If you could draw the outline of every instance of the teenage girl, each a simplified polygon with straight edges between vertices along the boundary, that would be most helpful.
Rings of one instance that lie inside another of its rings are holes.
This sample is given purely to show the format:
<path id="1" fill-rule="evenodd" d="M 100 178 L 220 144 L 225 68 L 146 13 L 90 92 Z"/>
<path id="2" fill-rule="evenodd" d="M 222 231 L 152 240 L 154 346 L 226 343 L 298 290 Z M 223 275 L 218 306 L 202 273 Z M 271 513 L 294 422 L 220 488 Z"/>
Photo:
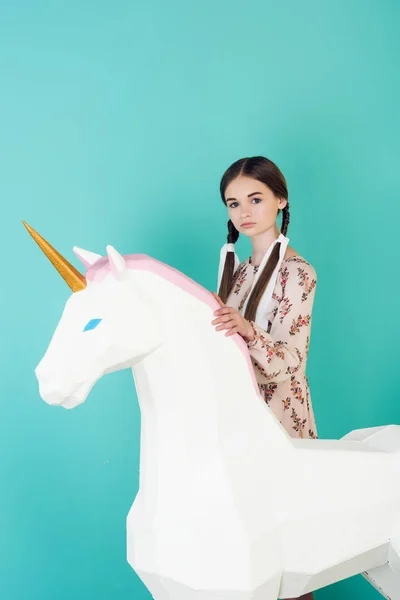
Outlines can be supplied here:
<path id="1" fill-rule="evenodd" d="M 276 165 L 265 157 L 258 156 L 239 160 L 232 164 L 223 175 L 220 185 L 221 197 L 228 210 L 228 243 L 221 249 L 218 295 L 214 294 L 220 305 L 212 322 L 218 330 L 226 330 L 225 335 L 240 334 L 247 344 L 261 394 L 290 436 L 304 438 L 317 438 L 317 433 L 306 372 L 306 365 L 310 340 L 312 313 L 316 284 L 316 273 L 313 266 L 288 245 L 287 231 L 289 223 L 288 189 L 284 176 Z M 249 236 L 252 246 L 252 255 L 240 264 L 234 252 L 234 245 L 240 233 Z M 276 221 L 282 211 L 282 224 L 280 233 Z M 312 600 L 312 593 L 301 596 L 302 600 Z"/>

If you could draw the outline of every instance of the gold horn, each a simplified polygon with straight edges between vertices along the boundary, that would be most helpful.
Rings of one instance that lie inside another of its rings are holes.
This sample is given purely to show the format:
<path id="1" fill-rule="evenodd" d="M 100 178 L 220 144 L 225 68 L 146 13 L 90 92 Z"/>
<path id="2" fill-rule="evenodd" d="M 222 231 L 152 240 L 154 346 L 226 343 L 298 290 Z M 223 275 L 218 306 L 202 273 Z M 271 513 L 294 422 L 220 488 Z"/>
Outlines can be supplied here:
<path id="1" fill-rule="evenodd" d="M 25 222 L 25 221 L 21 221 L 32 237 L 42 250 L 69 286 L 73 292 L 76 292 L 85 289 L 87 283 L 85 277 L 71 264 L 50 244 L 31 227 Z"/>

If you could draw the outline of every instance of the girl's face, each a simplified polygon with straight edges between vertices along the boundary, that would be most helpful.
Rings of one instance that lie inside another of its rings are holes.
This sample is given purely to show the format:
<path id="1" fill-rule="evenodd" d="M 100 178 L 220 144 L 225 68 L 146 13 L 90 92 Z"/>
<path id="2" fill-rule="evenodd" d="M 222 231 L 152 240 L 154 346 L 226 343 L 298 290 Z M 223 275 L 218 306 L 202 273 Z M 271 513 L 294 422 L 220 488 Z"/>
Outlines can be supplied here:
<path id="1" fill-rule="evenodd" d="M 264 232 L 274 226 L 275 228 L 278 209 L 282 209 L 287 205 L 287 200 L 278 198 L 274 195 L 270 188 L 263 183 L 250 177 L 244 176 L 239 176 L 230 182 L 225 191 L 225 198 L 227 205 L 229 217 L 237 230 L 242 234 L 247 235 L 251 237 Z"/>

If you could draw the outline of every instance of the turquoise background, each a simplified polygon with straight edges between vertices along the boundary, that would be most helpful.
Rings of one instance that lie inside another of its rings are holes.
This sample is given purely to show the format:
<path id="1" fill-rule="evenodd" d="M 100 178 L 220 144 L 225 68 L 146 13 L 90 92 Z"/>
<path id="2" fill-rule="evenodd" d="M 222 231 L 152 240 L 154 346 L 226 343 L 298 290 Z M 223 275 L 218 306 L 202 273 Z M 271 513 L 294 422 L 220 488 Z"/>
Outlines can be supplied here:
<path id="1" fill-rule="evenodd" d="M 399 4 L 393 0 L 265 1 L 204 0 L 200 2 L 56 1 L 0 1 L 0 193 L 2 213 L 2 282 L 0 292 L 0 445 L 0 597 L 7 600 L 142 599 L 150 596 L 125 559 L 125 519 L 138 486 L 140 418 L 130 371 L 109 375 L 99 382 L 84 405 L 70 412 L 47 406 L 39 397 L 34 372 L 60 317 L 69 290 L 19 222 L 25 219 L 77 266 L 73 244 L 104 254 L 106 244 L 113 244 L 123 253 L 144 252 L 178 268 L 209 289 L 215 289 L 218 254 L 226 234 L 226 212 L 218 194 L 219 179 L 229 164 L 240 157 L 262 154 L 277 162 L 288 180 L 292 220 L 288 231 L 292 246 L 312 263 L 318 274 L 308 372 L 320 437 L 338 438 L 354 428 L 400 422 L 397 343 L 400 332 L 398 317 L 399 132 Z M 316 593 L 318 600 L 381 597 L 359 575 Z M 238 246 L 242 259 L 250 253 L 246 238 Z"/>

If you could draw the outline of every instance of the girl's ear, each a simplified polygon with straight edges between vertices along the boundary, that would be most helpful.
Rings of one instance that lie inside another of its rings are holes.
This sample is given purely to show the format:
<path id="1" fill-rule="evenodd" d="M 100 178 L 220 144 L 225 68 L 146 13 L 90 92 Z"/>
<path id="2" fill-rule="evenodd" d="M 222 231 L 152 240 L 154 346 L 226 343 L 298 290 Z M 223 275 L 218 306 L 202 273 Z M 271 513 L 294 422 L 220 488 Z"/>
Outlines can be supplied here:
<path id="1" fill-rule="evenodd" d="M 279 205 L 279 210 L 281 210 L 286 207 L 288 202 L 287 199 L 283 198 L 281 198 L 280 197 L 278 207 Z"/>

